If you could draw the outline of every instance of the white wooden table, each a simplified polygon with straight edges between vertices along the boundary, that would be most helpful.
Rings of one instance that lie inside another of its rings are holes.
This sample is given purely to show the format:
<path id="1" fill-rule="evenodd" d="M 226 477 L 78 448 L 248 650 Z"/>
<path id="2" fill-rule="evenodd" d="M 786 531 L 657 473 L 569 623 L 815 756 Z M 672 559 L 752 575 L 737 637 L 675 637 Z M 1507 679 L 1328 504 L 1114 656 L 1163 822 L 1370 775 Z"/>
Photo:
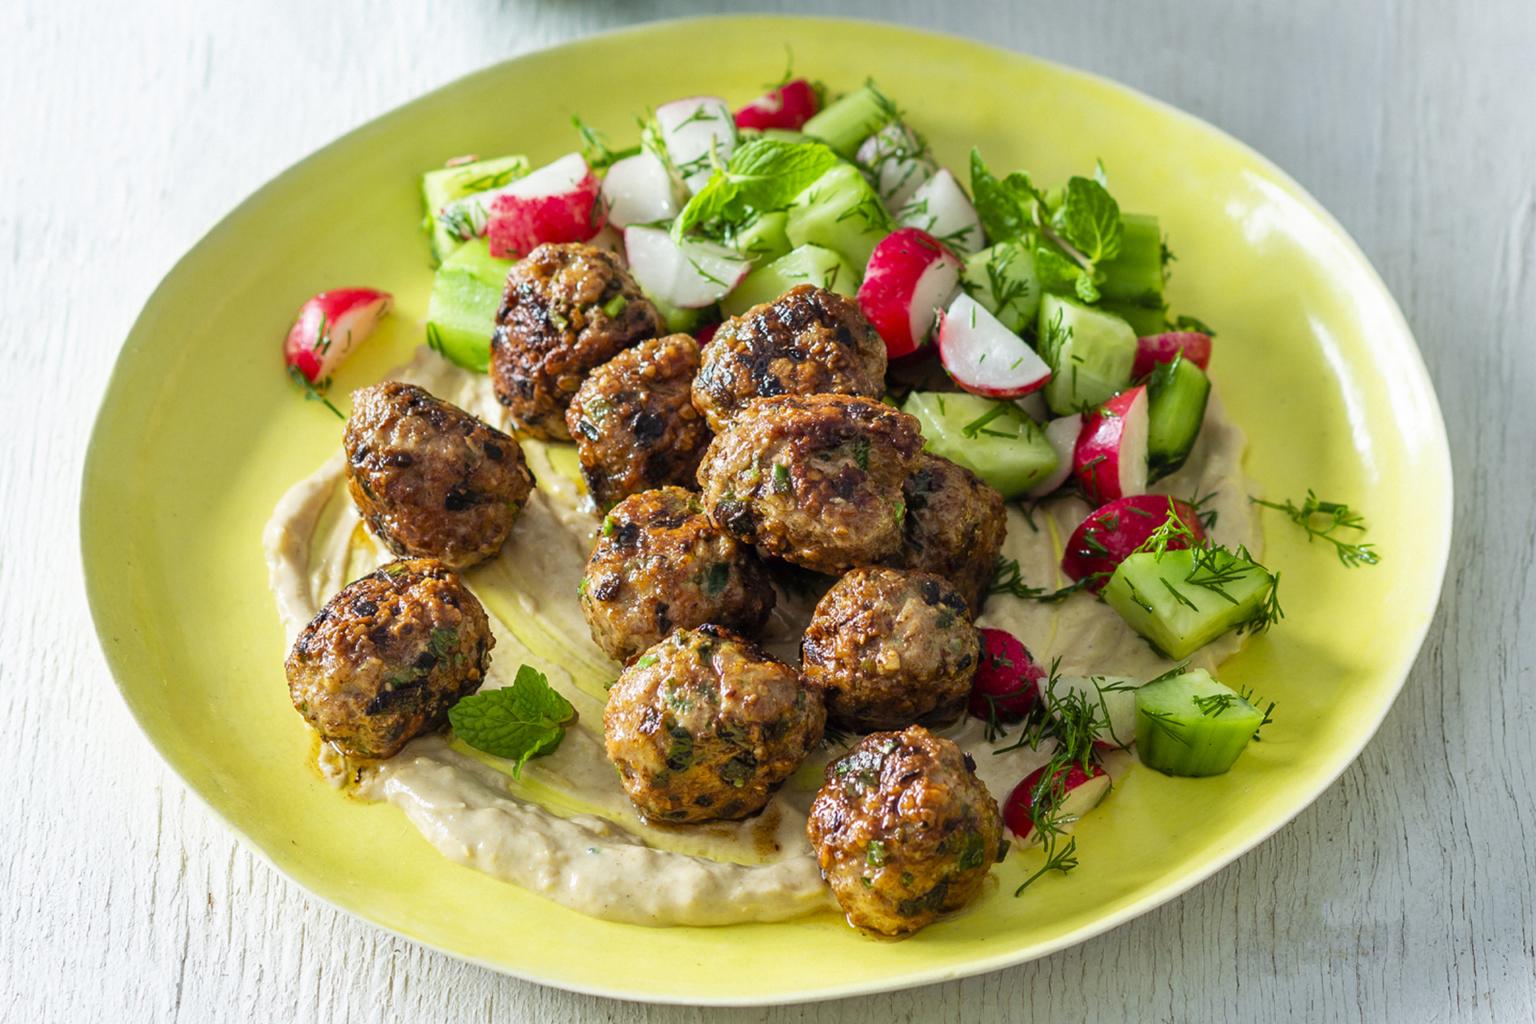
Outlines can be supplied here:
<path id="1" fill-rule="evenodd" d="M 1405 307 L 1438 386 L 1457 463 L 1457 535 L 1443 608 L 1405 693 L 1362 759 L 1299 821 L 1195 891 L 1115 932 L 1037 963 L 968 981 L 856 1001 L 719 1014 L 612 1003 L 517 982 L 412 946 L 318 905 L 251 855 L 165 770 L 125 713 L 100 658 L 81 592 L 76 541 L 77 482 L 87 429 L 119 343 L 156 281 L 200 234 L 266 178 L 348 128 L 479 65 L 612 25 L 703 11 L 684 0 L 437 0 L 392 4 L 345 0 L 220 4 L 178 0 L 9 0 L 0 6 L 0 716 L 0 1021 L 557 1020 L 659 1021 L 1296 1020 L 1536 1020 L 1536 611 L 1536 389 L 1536 10 L 1528 0 L 1445 3 L 1196 0 L 1180 3 L 859 0 L 758 6 L 874 15 L 960 32 L 1105 73 L 1207 118 L 1270 155 L 1321 198 L 1363 245 Z"/>

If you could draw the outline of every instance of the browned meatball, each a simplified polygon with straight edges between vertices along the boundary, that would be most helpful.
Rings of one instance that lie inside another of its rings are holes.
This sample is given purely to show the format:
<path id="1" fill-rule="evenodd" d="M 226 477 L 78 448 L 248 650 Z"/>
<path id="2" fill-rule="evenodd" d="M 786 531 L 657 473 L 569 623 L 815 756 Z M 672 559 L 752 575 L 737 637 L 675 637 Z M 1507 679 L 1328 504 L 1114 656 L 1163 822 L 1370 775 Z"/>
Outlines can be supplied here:
<path id="1" fill-rule="evenodd" d="M 875 733 L 864 738 L 851 752 L 827 766 L 823 785 L 812 803 L 806 829 L 821 871 L 851 925 L 887 936 L 908 935 L 969 902 L 979 891 L 990 868 L 1006 851 L 998 805 L 976 774 L 974 762 L 954 742 L 935 736 L 919 725 L 898 732 Z"/>
<path id="2" fill-rule="evenodd" d="M 360 515 L 389 550 L 399 556 L 433 557 L 456 569 L 467 568 L 498 553 L 529 496 L 534 482 L 517 440 L 414 385 L 391 381 L 356 391 L 344 434 L 347 486 Z"/>
<path id="3" fill-rule="evenodd" d="M 724 322 L 704 350 L 702 366 L 693 384 L 693 402 L 718 432 L 753 399 L 788 394 L 838 393 L 878 398 L 883 394 L 887 359 L 884 343 L 865 319 L 856 303 L 840 295 L 808 284 L 795 287 L 770 303 L 758 305 Z"/>
<path id="4" fill-rule="evenodd" d="M 893 555 L 901 544 L 905 507 L 901 488 L 915 465 L 923 441 L 917 419 L 868 398 L 825 394 L 810 396 L 789 395 L 755 401 L 712 441 L 698 470 L 704 505 L 714 522 L 743 541 L 756 545 L 760 553 L 824 573 L 836 574 L 858 565 L 875 564 Z"/>
<path id="5" fill-rule="evenodd" d="M 323 738 L 349 756 L 371 759 L 391 758 L 412 738 L 443 723 L 449 709 L 463 697 L 476 691 L 484 680 L 494 640 L 483 606 L 452 570 L 431 558 L 394 561 L 342 588 L 298 635 L 285 665 L 293 705 Z"/>
<path id="6" fill-rule="evenodd" d="M 820 690 L 805 683 L 798 673 L 749 641 L 720 627 L 707 625 L 695 630 L 677 630 L 624 670 L 610 692 L 604 715 L 606 751 L 634 805 L 647 817 L 671 823 L 743 818 L 761 810 L 780 783 L 795 771 L 822 736 L 825 714 Z"/>
<path id="7" fill-rule="evenodd" d="M 941 575 L 953 583 L 967 599 L 973 614 L 979 614 L 990 590 L 1008 524 L 1002 495 L 967 469 L 948 460 L 925 452 L 919 458 L 917 468 L 903 486 L 907 509 L 904 544 L 888 564 L 898 567 L 923 570 Z"/>
<path id="8" fill-rule="evenodd" d="M 819 601 L 802 642 L 803 670 L 807 678 L 825 687 L 830 718 L 840 727 L 857 732 L 903 727 L 919 720 L 942 721 L 957 717 L 970 693 L 980 651 L 980 635 L 971 622 L 965 597 L 945 579 L 930 573 L 878 568 L 855 569 L 841 578 Z"/>
<path id="9" fill-rule="evenodd" d="M 566 412 L 566 424 L 577 445 L 582 473 L 595 504 L 604 511 L 628 495 L 664 485 L 694 486 L 697 464 L 712 434 L 689 398 L 691 382 L 700 365 L 698 344 L 685 333 L 666 337 L 643 341 L 596 368 L 580 387 Z"/>
<path id="10" fill-rule="evenodd" d="M 492 338 L 490 372 L 497 396 L 523 430 L 538 438 L 569 439 L 563 414 L 587 372 L 639 341 L 662 333 L 663 319 L 613 254 L 584 243 L 539 245 L 510 270 Z"/>
<path id="11" fill-rule="evenodd" d="M 580 587 L 581 606 L 596 644 L 617 661 L 627 661 L 668 635 L 676 627 L 694 628 L 711 622 L 753 635 L 762 628 L 775 603 L 775 593 L 766 571 L 752 549 L 719 530 L 702 512 L 697 495 L 673 486 L 635 494 L 616 505 L 604 520 Z"/>

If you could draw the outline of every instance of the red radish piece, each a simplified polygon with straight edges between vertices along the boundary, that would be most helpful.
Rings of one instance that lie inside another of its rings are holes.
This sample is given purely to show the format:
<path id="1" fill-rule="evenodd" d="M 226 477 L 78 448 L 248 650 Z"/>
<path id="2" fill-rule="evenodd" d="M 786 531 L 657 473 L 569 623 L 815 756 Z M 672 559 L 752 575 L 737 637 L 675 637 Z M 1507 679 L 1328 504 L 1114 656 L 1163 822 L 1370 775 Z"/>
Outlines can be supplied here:
<path id="1" fill-rule="evenodd" d="M 763 95 L 735 112 L 734 118 L 736 126 L 741 129 L 764 130 L 771 129 L 798 130 L 819 110 L 820 104 L 815 88 L 806 79 L 793 79 Z"/>
<path id="2" fill-rule="evenodd" d="M 287 365 L 302 374 L 309 383 L 323 387 L 335 370 L 355 348 L 371 334 L 377 324 L 390 310 L 393 299 L 390 293 L 368 288 L 344 288 L 317 294 L 302 305 L 285 341 L 284 356 Z"/>
<path id="3" fill-rule="evenodd" d="M 981 249 L 986 241 L 979 217 L 960 185 L 948 170 L 941 169 L 916 189 L 909 200 L 897 213 L 896 218 L 901 225 L 922 228 L 959 253 L 968 255 Z"/>
<path id="4" fill-rule="evenodd" d="M 1093 763 L 1086 772 L 1080 764 L 1075 763 L 1058 770 L 1049 782 L 1045 778 L 1049 764 L 1040 767 L 1028 775 L 1012 790 L 1003 807 L 1004 822 L 1009 830 L 1024 841 L 1039 841 L 1035 835 L 1032 814 L 1037 797 L 1050 812 L 1066 824 L 1079 819 L 1100 803 L 1111 787 L 1111 779 L 1102 766 Z"/>
<path id="5" fill-rule="evenodd" d="M 661 159 L 649 151 L 643 151 L 612 163 L 602 181 L 601 192 L 609 223 L 621 229 L 635 223 L 643 224 L 671 220 L 681 211 L 672 177 Z"/>
<path id="6" fill-rule="evenodd" d="M 948 305 L 957 292 L 962 265 L 957 257 L 930 235 L 916 228 L 902 228 L 885 237 L 874 248 L 857 294 L 860 308 L 884 341 L 890 358 L 907 356 L 926 345 L 936 320 L 938 310 Z"/>
<path id="7" fill-rule="evenodd" d="M 1061 563 L 1063 572 L 1074 580 L 1092 580 L 1086 587 L 1095 592 L 1101 590 L 1120 563 L 1144 544 L 1146 540 L 1173 516 L 1190 529 L 1194 543 L 1204 541 L 1205 531 L 1196 509 L 1187 502 L 1160 495 L 1142 494 L 1123 497 L 1102 506 L 1089 514 L 1076 528 L 1067 542 Z M 1192 545 L 1189 538 L 1175 536 L 1167 543 L 1170 550 L 1187 549 Z"/>
<path id="8" fill-rule="evenodd" d="M 1139 379 L 1151 373 L 1158 364 L 1171 362 L 1179 353 L 1203 370 L 1208 368 L 1212 347 L 1212 338 L 1207 334 L 1196 332 L 1169 332 L 1160 334 L 1138 337 L 1136 354 L 1132 374 L 1133 379 Z"/>
<path id="9" fill-rule="evenodd" d="M 698 193 L 713 174 L 713 159 L 717 159 L 723 164 L 731 155 L 737 139 L 734 117 L 723 99 L 710 96 L 684 98 L 664 104 L 656 109 L 655 116 L 668 157 L 690 192 Z"/>
<path id="10" fill-rule="evenodd" d="M 1136 719 L 1135 690 L 1143 684 L 1139 679 L 1117 676 L 1094 676 L 1090 677 L 1057 677 L 1047 693 L 1047 680 L 1037 683 L 1040 701 L 1053 715 L 1060 717 L 1058 709 L 1071 694 L 1077 694 L 1094 715 L 1094 746 L 1101 750 L 1125 749 L 1134 743 Z"/>
<path id="11" fill-rule="evenodd" d="M 976 394 L 994 398 L 1017 398 L 1041 388 L 1050 380 L 1050 369 L 1024 340 L 1005 326 L 991 312 L 964 293 L 956 296 L 939 319 L 938 338 L 939 355 L 944 368 L 962 388 Z"/>
<path id="12" fill-rule="evenodd" d="M 603 211 L 599 201 L 600 183 L 579 153 L 571 153 L 510 184 L 490 201 L 487 234 L 491 256 L 498 258 L 519 258 L 543 243 L 581 242 L 591 238 L 604 226 Z"/>
<path id="13" fill-rule="evenodd" d="M 669 304 L 683 308 L 700 308 L 716 302 L 735 287 L 751 269 L 751 262 L 741 259 L 735 250 L 710 242 L 689 239 L 678 244 L 665 229 L 631 226 L 624 233 L 628 264 L 635 279 L 648 294 Z"/>
<path id="14" fill-rule="evenodd" d="M 701 348 L 710 343 L 721 326 L 721 322 L 714 322 L 705 325 L 697 329 L 694 333 L 695 340 Z"/>
<path id="15" fill-rule="evenodd" d="M 1085 414 L 1074 451 L 1074 472 L 1091 504 L 1101 505 L 1125 496 L 1145 493 L 1148 480 L 1148 403 L 1145 386 L 1136 386 L 1113 396 L 1097 409 Z"/>
<path id="16" fill-rule="evenodd" d="M 881 199 L 888 209 L 899 209 L 911 199 L 915 191 L 935 174 L 937 169 L 923 142 L 905 125 L 893 122 L 869 137 L 860 145 L 854 161 L 872 176 Z"/>
<path id="17" fill-rule="evenodd" d="M 1027 493 L 1027 497 L 1037 500 L 1051 495 L 1063 485 L 1072 475 L 1076 442 L 1081 429 L 1082 414 L 1073 414 L 1048 421 L 1044 427 L 1045 438 L 1058 455 L 1057 469 Z"/>
<path id="18" fill-rule="evenodd" d="M 1020 720 L 1030 711 L 1038 698 L 1038 687 L 1046 674 L 1031 656 L 1024 644 L 1007 631 L 993 628 L 981 628 L 982 652 L 975 675 L 968 707 L 973 716 L 989 720 L 995 716 L 998 721 L 1013 722 Z"/>

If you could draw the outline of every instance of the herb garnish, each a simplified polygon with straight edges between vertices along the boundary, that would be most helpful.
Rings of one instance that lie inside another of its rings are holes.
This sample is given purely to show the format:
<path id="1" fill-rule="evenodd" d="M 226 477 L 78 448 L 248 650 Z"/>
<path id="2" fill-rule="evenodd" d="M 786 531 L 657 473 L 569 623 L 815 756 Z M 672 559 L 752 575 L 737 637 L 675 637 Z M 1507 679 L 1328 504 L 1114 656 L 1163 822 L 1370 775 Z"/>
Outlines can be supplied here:
<path id="1" fill-rule="evenodd" d="M 1317 537 L 1334 545 L 1341 564 L 1348 568 L 1378 564 L 1380 557 L 1373 544 L 1353 542 L 1340 535 L 1344 531 L 1353 531 L 1362 536 L 1367 528 L 1364 518 L 1344 503 L 1320 500 L 1310 488 L 1300 506 L 1287 499 L 1281 504 L 1250 496 L 1252 503 L 1281 512 L 1307 533 L 1309 542 Z"/>
<path id="2" fill-rule="evenodd" d="M 519 777 L 523 765 L 531 758 L 552 753 L 560 744 L 566 728 L 576 717 L 575 709 L 566 699 L 551 687 L 543 673 L 527 665 L 519 667 L 512 686 L 480 692 L 462 699 L 449 711 L 449 720 L 456 735 L 471 747 L 492 755 L 514 761 L 513 774 Z"/>
<path id="3" fill-rule="evenodd" d="M 324 394 L 330 383 L 330 378 L 326 378 L 317 383 L 311 382 L 297 366 L 288 366 L 288 374 L 302 390 L 306 401 L 319 401 L 340 419 L 345 420 L 346 416 Z"/>

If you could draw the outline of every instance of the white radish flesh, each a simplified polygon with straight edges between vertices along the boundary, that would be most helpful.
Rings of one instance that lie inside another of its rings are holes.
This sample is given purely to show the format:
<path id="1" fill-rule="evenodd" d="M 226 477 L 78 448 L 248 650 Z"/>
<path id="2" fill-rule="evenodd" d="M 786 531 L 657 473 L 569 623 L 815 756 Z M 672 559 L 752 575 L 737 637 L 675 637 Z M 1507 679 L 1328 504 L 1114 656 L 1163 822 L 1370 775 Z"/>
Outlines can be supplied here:
<path id="1" fill-rule="evenodd" d="M 621 229 L 634 224 L 648 224 L 672 220 L 681 211 L 671 176 L 661 159 L 648 150 L 612 163 L 602 181 L 601 193 L 608 212 L 608 222 Z"/>
<path id="2" fill-rule="evenodd" d="M 899 224 L 923 229 L 957 252 L 968 255 L 982 248 L 985 243 L 983 228 L 974 208 L 957 181 L 948 170 L 941 169 L 914 191 L 911 197 L 896 214 Z"/>
<path id="3" fill-rule="evenodd" d="M 1028 492 L 1028 497 L 1039 500 L 1053 493 L 1063 485 L 1072 474 L 1077 439 L 1081 431 L 1082 417 L 1080 413 L 1051 420 L 1045 424 L 1044 431 L 1047 440 L 1059 456 L 1058 467 L 1050 476 Z"/>
<path id="4" fill-rule="evenodd" d="M 889 209 L 897 209 L 909 201 L 918 188 L 935 174 L 937 167 L 920 139 L 907 126 L 893 123 L 866 139 L 859 147 L 855 160 L 873 179 L 880 198 Z"/>
<path id="5" fill-rule="evenodd" d="M 948 305 L 958 291 L 961 265 L 956 257 L 929 235 L 915 228 L 904 228 L 890 234 L 877 245 L 871 255 L 858 295 L 861 310 L 885 342 L 889 358 L 899 358 L 910 354 L 926 344 L 936 321 L 938 311 Z"/>
<path id="6" fill-rule="evenodd" d="M 1009 330 L 991 313 L 969 296 L 962 293 L 955 297 L 941 317 L 938 334 L 939 354 L 944 367 L 962 388 L 973 393 L 995 398 L 1017 398 L 1043 387 L 1051 377 L 1049 368 L 1023 339 Z"/>
<path id="7" fill-rule="evenodd" d="M 1100 407 L 1085 414 L 1074 452 L 1074 472 L 1091 503 L 1098 506 L 1125 496 L 1146 493 L 1148 479 L 1147 447 L 1148 443 L 1148 404 L 1145 386 L 1137 386 L 1111 397 Z"/>
<path id="8" fill-rule="evenodd" d="M 668 156 L 690 192 L 698 193 L 708 181 L 713 171 L 713 159 L 725 164 L 733 151 L 737 138 L 734 115 L 723 99 L 711 96 L 701 96 L 672 101 L 657 108 L 655 115 Z"/>
<path id="9" fill-rule="evenodd" d="M 740 283 L 752 266 L 733 250 L 710 242 L 690 240 L 678 244 L 666 230 L 632 225 L 624 231 L 624 238 L 628 264 L 636 280 L 647 293 L 669 304 L 683 308 L 700 308 L 718 301 Z"/>

